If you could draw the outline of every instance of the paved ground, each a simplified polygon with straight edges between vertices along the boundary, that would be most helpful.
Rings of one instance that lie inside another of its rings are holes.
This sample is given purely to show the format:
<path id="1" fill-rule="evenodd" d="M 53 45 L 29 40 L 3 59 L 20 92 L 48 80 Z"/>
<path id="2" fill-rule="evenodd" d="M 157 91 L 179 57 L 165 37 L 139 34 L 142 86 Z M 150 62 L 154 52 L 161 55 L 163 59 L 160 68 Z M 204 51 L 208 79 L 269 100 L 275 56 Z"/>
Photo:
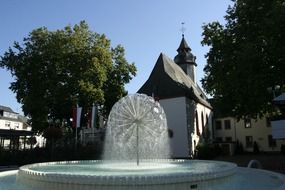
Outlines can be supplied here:
<path id="1" fill-rule="evenodd" d="M 245 155 L 226 156 L 222 156 L 215 158 L 215 160 L 226 161 L 232 162 L 237 164 L 239 166 L 243 167 L 247 167 L 247 166 L 251 159 L 252 160 L 257 160 L 262 164 L 263 168 L 264 169 L 273 171 L 283 173 L 285 174 L 285 155 L 277 154 L 256 154 L 258 155 L 250 154 L 243 154 Z"/>

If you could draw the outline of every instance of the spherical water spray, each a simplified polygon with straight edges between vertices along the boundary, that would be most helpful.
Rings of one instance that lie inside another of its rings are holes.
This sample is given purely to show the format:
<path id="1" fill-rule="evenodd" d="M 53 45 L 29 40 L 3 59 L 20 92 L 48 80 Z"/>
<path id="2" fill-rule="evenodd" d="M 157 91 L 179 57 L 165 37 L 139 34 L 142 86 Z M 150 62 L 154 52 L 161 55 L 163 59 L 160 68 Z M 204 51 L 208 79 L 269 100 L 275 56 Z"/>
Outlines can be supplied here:
<path id="1" fill-rule="evenodd" d="M 169 158 L 169 148 L 167 124 L 166 117 L 163 109 L 158 102 L 156 102 L 153 98 L 143 94 L 135 94 L 133 95 L 129 95 L 119 100 L 113 107 L 109 115 L 106 134 L 106 141 L 104 151 L 104 159 L 109 160 L 109 159 L 116 160 L 136 160 L 137 165 L 139 165 L 140 159 Z"/>

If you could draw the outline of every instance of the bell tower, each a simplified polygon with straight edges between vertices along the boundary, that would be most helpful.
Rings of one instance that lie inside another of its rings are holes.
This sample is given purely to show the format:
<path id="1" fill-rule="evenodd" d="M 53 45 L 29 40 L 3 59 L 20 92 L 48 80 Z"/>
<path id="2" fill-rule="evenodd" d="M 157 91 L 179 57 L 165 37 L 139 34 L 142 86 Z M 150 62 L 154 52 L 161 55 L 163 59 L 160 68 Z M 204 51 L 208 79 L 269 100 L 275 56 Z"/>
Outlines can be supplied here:
<path id="1" fill-rule="evenodd" d="M 175 56 L 174 61 L 175 63 L 179 65 L 188 76 L 192 79 L 195 84 L 196 82 L 195 76 L 196 74 L 196 68 L 195 68 L 197 65 L 195 61 L 196 61 L 196 57 L 191 53 L 191 49 L 188 45 L 184 37 L 184 34 L 182 34 L 182 39 L 180 44 L 177 50 L 178 54 Z"/>

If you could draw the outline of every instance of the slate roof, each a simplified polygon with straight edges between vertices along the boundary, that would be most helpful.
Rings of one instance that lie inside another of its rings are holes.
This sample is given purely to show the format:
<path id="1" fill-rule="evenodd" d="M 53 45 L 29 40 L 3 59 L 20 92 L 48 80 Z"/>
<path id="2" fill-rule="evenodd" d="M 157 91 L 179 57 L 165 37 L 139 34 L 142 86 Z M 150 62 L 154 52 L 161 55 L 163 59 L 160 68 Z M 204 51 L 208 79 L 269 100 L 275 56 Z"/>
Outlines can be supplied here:
<path id="1" fill-rule="evenodd" d="M 207 107 L 212 108 L 208 101 L 205 99 L 204 95 L 199 87 L 192 80 L 189 76 L 185 74 L 183 70 L 171 59 L 162 53 L 161 53 L 148 79 L 138 91 L 138 93 L 142 93 L 146 94 L 150 96 L 155 95 L 153 96 L 158 97 L 161 99 L 178 97 L 185 96 L 190 98 L 203 105 Z"/>
<path id="2" fill-rule="evenodd" d="M 18 122 L 22 122 L 25 123 L 26 121 L 22 118 L 21 118 L 18 116 L 17 118 L 5 117 L 3 115 L 3 111 L 6 112 L 12 113 L 15 114 L 19 114 L 15 112 L 11 109 L 12 108 L 6 106 L 0 105 L 0 119 L 5 120 Z"/>
<path id="3" fill-rule="evenodd" d="M 17 113 L 15 112 L 9 107 L 4 106 L 0 105 L 0 112 L 2 110 L 3 111 L 13 113 Z"/>

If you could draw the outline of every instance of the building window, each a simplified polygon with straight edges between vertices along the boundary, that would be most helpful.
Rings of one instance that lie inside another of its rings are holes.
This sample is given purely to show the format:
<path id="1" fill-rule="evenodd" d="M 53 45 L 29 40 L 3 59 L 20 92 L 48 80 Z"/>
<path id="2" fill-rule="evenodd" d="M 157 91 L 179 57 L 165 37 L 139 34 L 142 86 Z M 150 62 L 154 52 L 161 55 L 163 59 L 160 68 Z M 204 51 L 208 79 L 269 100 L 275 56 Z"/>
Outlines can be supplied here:
<path id="1" fill-rule="evenodd" d="M 19 127 L 19 123 L 15 123 L 14 126 L 17 130 Z"/>
<path id="2" fill-rule="evenodd" d="M 231 124 L 230 120 L 224 120 L 224 123 L 225 129 L 231 129 Z"/>
<path id="3" fill-rule="evenodd" d="M 215 140 L 217 142 L 222 142 L 223 140 L 223 138 L 221 137 L 216 137 Z"/>
<path id="4" fill-rule="evenodd" d="M 271 148 L 278 146 L 276 144 L 276 140 L 272 138 L 272 135 L 268 135 L 268 143 L 269 147 L 273 147 Z"/>
<path id="5" fill-rule="evenodd" d="M 217 130 L 221 130 L 222 128 L 222 122 L 220 120 L 216 120 L 218 121 L 215 121 L 215 129 Z"/>
<path id="6" fill-rule="evenodd" d="M 202 130 L 202 135 L 204 133 L 205 129 L 204 120 L 204 116 L 203 112 L 201 112 L 201 116 Z"/>
<path id="7" fill-rule="evenodd" d="M 251 136 L 247 136 L 245 137 L 246 143 L 246 147 L 249 148 L 253 147 L 253 137 Z"/>
<path id="8" fill-rule="evenodd" d="M 226 137 L 225 140 L 227 142 L 232 142 L 232 137 Z"/>
<path id="9" fill-rule="evenodd" d="M 249 118 L 245 118 L 244 120 L 245 128 L 251 128 L 251 119 Z"/>
<path id="10" fill-rule="evenodd" d="M 11 125 L 11 122 L 7 121 L 5 123 L 5 127 L 9 127 L 10 129 Z"/>

